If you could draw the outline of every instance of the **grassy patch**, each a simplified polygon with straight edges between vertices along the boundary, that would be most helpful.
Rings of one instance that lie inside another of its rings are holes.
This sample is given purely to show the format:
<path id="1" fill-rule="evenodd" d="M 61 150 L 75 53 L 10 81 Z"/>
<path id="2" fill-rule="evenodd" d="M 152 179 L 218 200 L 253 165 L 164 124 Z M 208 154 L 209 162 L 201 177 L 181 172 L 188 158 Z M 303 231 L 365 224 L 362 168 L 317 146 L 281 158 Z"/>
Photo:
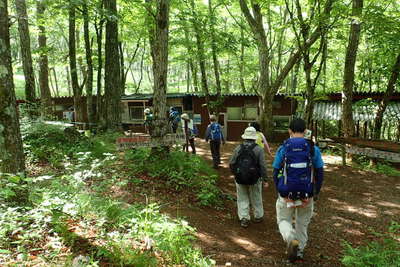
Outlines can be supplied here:
<path id="1" fill-rule="evenodd" d="M 375 241 L 371 242 L 364 246 L 352 247 L 350 243 L 345 243 L 345 254 L 342 259 L 342 263 L 346 266 L 357 267 L 375 266 L 384 267 L 400 267 L 400 244 L 399 240 L 400 236 L 400 224 L 393 222 L 389 229 L 388 233 L 380 234 L 376 233 L 377 238 L 381 241 Z"/>
<path id="2" fill-rule="evenodd" d="M 126 163 L 133 175 L 143 173 L 153 178 L 160 179 L 160 182 L 165 183 L 176 190 L 190 189 L 190 190 L 195 192 L 198 200 L 201 205 L 210 206 L 219 204 L 221 193 L 218 187 L 216 186 L 218 175 L 205 160 L 198 156 L 193 155 L 180 151 L 171 151 L 167 158 L 158 158 L 151 155 L 151 150 L 146 148 L 139 149 L 133 150 L 127 152 L 125 157 Z"/>

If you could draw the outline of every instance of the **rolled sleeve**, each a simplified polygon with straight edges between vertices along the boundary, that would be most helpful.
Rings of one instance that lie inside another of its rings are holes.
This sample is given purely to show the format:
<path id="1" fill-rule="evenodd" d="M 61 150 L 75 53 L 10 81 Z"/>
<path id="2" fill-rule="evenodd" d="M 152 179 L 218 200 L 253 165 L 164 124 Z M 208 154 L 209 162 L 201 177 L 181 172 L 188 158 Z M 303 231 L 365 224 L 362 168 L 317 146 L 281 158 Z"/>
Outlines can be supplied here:
<path id="1" fill-rule="evenodd" d="M 324 166 L 324 162 L 323 162 L 320 150 L 316 145 L 314 148 L 314 153 L 313 162 L 314 168 L 323 168 Z"/>
<path id="2" fill-rule="evenodd" d="M 283 163 L 284 150 L 283 146 L 280 146 L 277 151 L 275 157 L 273 164 L 273 168 L 276 169 L 281 169 L 282 161 Z"/>

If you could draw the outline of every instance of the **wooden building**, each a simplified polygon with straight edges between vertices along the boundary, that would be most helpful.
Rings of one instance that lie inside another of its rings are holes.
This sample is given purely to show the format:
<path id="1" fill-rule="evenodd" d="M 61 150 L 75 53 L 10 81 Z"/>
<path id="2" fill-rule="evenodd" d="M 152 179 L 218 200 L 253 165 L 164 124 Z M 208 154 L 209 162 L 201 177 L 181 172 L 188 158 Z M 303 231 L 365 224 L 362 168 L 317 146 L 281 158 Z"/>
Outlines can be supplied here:
<path id="1" fill-rule="evenodd" d="M 235 141 L 240 140 L 243 132 L 250 122 L 256 121 L 259 114 L 258 101 L 258 96 L 254 94 L 241 93 L 223 94 L 224 103 L 219 116 L 219 122 L 223 127 L 223 131 L 225 136 L 228 141 Z M 174 107 L 181 113 L 188 113 L 197 125 L 200 137 L 204 137 L 205 131 L 209 123 L 209 116 L 204 95 L 189 93 L 169 93 L 167 96 L 167 103 L 168 107 Z M 144 132 L 144 109 L 153 106 L 153 94 L 135 94 L 121 96 L 122 114 L 122 123 L 124 128 L 133 130 L 135 132 Z M 295 112 L 297 103 L 295 100 L 284 95 L 276 95 L 273 104 L 273 115 L 275 127 L 273 141 L 281 141 L 289 137 L 287 130 L 292 116 Z M 73 121 L 73 97 L 59 97 L 57 98 L 52 98 L 54 113 L 58 119 L 63 119 L 69 121 Z M 84 109 L 84 122 L 75 122 L 78 124 L 87 124 L 86 97 L 82 96 L 82 102 Z M 216 100 L 216 96 L 212 95 L 210 100 Z M 92 103 L 96 103 L 95 95 Z"/>
<path id="2" fill-rule="evenodd" d="M 228 141 L 234 141 L 239 140 L 244 130 L 249 124 L 257 119 L 259 113 L 258 102 L 258 97 L 254 94 L 237 93 L 239 94 L 223 94 L 224 103 L 219 115 L 219 122 L 223 127 L 223 131 L 225 136 Z M 194 94 L 167 94 L 167 106 L 174 107 L 181 113 L 188 113 L 198 127 L 200 133 L 200 137 L 204 136 L 206 128 L 209 123 L 209 115 L 206 107 L 204 95 Z M 135 131 L 144 131 L 143 127 L 144 109 L 153 105 L 151 94 L 128 95 L 121 98 L 123 109 L 122 123 L 126 126 L 131 128 Z M 288 137 L 287 131 L 289 123 L 296 109 L 296 101 L 283 95 L 277 95 L 274 100 L 273 107 L 274 120 L 275 124 L 274 141 L 281 141 Z M 211 100 L 215 100 L 217 96 L 211 96 Z"/>

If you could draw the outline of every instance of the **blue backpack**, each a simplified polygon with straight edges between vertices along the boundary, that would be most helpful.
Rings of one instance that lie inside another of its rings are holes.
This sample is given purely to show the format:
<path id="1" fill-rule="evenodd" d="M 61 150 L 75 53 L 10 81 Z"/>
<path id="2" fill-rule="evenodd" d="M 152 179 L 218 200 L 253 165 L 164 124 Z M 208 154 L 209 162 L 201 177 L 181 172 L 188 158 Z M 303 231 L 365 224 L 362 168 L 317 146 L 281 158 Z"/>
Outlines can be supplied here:
<path id="1" fill-rule="evenodd" d="M 210 125 L 210 130 L 211 140 L 220 140 L 222 139 L 222 135 L 221 126 L 217 123 L 215 122 Z"/>
<path id="2" fill-rule="evenodd" d="M 286 197 L 293 200 L 304 199 L 312 196 L 313 190 L 313 167 L 312 160 L 314 152 L 313 144 L 303 138 L 290 138 L 284 142 L 283 147 L 285 150 L 283 161 L 283 174 L 278 181 L 278 191 L 281 197 Z"/>
<path id="3" fill-rule="evenodd" d="M 174 124 L 178 124 L 180 121 L 181 120 L 180 115 L 178 111 L 177 111 L 174 110 L 170 112 L 169 116 L 169 120 Z"/>

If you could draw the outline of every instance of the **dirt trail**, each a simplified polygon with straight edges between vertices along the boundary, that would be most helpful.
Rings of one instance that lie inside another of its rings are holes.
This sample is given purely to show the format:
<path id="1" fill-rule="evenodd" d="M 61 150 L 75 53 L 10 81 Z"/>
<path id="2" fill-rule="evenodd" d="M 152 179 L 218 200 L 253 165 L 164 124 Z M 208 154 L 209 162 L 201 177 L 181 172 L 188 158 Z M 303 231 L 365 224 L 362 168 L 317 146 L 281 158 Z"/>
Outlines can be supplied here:
<path id="1" fill-rule="evenodd" d="M 400 221 L 400 179 L 396 177 L 389 177 L 338 165 L 327 163 L 325 170 L 325 183 L 319 200 L 316 204 L 315 213 L 309 228 L 309 243 L 306 249 L 305 256 L 306 262 L 296 266 L 341 266 L 340 261 L 344 240 L 356 244 L 364 243 L 375 238 L 370 232 L 370 226 L 376 231 L 385 231 L 392 220 Z M 222 209 L 208 208 L 201 208 L 189 205 L 169 208 L 169 213 L 185 217 L 189 223 L 197 229 L 198 243 L 204 253 L 217 261 L 217 266 L 236 266 L 240 267 L 255 266 L 288 266 L 285 256 L 285 246 L 277 229 L 275 208 L 276 194 L 273 183 L 263 191 L 263 196 L 265 215 L 265 220 L 259 224 L 252 223 L 249 228 L 244 229 L 239 226 L 236 209 L 234 180 L 229 171 L 227 162 L 234 148 L 238 144 L 230 142 L 222 148 L 222 158 L 223 166 L 218 171 L 220 176 L 219 187 L 233 199 L 226 199 Z M 204 141 L 197 141 L 198 154 L 204 157 L 211 162 L 211 157 L 208 146 Z M 271 165 L 272 159 L 268 158 L 268 171 L 271 176 Z M 324 162 L 332 162 L 332 157 L 324 156 Z M 273 153 L 277 146 L 272 144 Z"/>

